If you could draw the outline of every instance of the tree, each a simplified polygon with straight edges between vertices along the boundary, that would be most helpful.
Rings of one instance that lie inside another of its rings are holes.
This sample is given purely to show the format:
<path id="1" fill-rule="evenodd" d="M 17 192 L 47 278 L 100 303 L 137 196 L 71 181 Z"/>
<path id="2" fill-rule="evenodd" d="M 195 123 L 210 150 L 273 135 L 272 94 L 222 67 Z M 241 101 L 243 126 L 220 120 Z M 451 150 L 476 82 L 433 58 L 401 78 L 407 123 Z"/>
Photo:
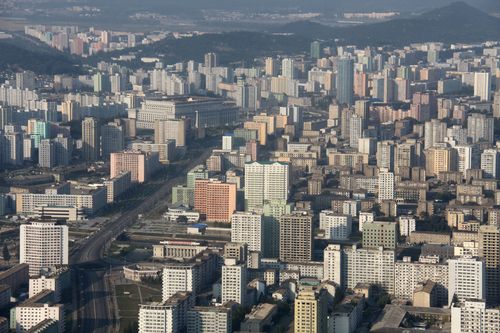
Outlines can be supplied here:
<path id="1" fill-rule="evenodd" d="M 8 247 L 6 243 L 4 243 L 3 250 L 3 259 L 8 262 L 10 261 L 11 257 Z"/>
<path id="2" fill-rule="evenodd" d="M 188 218 L 184 215 L 180 215 L 177 219 L 177 223 L 184 224 L 188 223 Z"/>

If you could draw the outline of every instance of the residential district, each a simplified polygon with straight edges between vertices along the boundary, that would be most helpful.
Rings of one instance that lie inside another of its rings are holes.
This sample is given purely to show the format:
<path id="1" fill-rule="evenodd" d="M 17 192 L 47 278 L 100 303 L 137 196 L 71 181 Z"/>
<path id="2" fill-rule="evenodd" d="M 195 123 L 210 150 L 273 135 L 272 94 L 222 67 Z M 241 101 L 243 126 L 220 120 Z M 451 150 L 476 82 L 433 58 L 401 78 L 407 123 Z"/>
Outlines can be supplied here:
<path id="1" fill-rule="evenodd" d="M 341 46 L 315 41 L 307 52 L 256 59 L 252 67 L 221 64 L 217 53 L 207 53 L 202 62 L 165 63 L 153 58 L 140 59 L 141 68 L 127 66 L 135 55 L 86 67 L 86 75 L 39 75 L 29 71 L 4 71 L 0 88 L 0 204 L 3 269 L 0 275 L 0 332 L 218 332 L 417 332 L 500 333 L 500 149 L 500 47 L 498 42 L 471 44 L 420 43 L 394 48 Z M 80 32 L 74 27 L 28 26 L 24 32 L 56 48 L 79 55 L 128 47 L 159 38 L 101 31 Z"/>

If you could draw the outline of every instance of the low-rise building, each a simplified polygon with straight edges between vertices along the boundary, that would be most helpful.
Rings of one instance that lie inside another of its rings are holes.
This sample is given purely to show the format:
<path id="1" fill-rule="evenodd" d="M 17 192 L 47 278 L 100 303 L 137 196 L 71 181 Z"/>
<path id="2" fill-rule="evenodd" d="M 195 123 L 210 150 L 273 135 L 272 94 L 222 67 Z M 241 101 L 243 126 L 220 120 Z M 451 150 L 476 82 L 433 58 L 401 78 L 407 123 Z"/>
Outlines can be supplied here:
<path id="1" fill-rule="evenodd" d="M 15 323 L 15 328 L 16 332 L 26 332 L 48 319 L 55 320 L 58 324 L 58 333 L 63 333 L 65 328 L 64 307 L 62 304 L 54 304 L 51 299 L 53 298 L 53 292 L 51 291 L 45 290 L 27 300 L 14 308 L 11 312 L 11 324 Z"/>

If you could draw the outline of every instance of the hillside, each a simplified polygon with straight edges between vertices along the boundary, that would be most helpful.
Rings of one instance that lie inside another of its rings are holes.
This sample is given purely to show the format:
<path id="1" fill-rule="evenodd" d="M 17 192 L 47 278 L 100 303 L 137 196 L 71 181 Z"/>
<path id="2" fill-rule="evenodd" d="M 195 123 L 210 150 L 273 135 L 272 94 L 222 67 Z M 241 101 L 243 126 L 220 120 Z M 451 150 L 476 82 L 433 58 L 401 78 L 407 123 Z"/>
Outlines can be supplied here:
<path id="1" fill-rule="evenodd" d="M 45 48 L 32 46 L 28 47 L 26 42 L 15 39 L 5 40 L 0 41 L 0 70 L 10 70 L 14 71 L 23 70 L 30 70 L 40 74 L 47 74 L 51 75 L 55 74 L 68 73 L 74 74 L 79 73 L 81 69 L 77 66 L 80 62 L 71 58 L 67 55 L 61 52 L 54 50 L 49 50 Z"/>
<path id="2" fill-rule="evenodd" d="M 283 54 L 290 54 L 301 53 L 308 49 L 311 40 L 307 37 L 295 36 L 274 35 L 255 32 L 241 31 L 216 34 L 207 34 L 188 38 L 163 40 L 150 45 L 142 46 L 133 49 L 105 54 L 99 54 L 89 59 L 90 63 L 93 64 L 101 60 L 108 60 L 121 54 L 126 54 L 130 52 L 136 53 L 138 58 L 148 56 L 159 57 L 163 59 L 168 63 L 172 63 L 189 59 L 199 61 L 203 61 L 204 54 L 210 52 L 217 52 L 220 64 L 227 64 L 233 62 L 243 61 L 251 63 L 256 57 Z"/>
<path id="3" fill-rule="evenodd" d="M 275 31 L 286 32 L 313 39 L 319 39 L 328 40 L 339 39 L 345 42 L 360 45 L 403 45 L 413 42 L 438 41 L 443 42 L 478 42 L 488 40 L 500 40 L 500 19 L 491 16 L 463 2 L 456 2 L 444 7 L 430 11 L 415 17 L 404 19 L 397 19 L 380 23 L 338 28 L 328 27 L 317 23 L 304 21 L 288 24 Z"/>

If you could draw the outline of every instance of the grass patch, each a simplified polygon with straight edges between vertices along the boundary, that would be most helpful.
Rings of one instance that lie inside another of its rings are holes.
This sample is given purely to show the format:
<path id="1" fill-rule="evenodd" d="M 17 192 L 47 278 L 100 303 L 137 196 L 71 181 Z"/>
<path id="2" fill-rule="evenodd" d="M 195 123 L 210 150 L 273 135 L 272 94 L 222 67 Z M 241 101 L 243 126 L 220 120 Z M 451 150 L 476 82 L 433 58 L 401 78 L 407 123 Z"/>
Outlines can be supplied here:
<path id="1" fill-rule="evenodd" d="M 134 323 L 138 321 L 139 307 L 142 298 L 142 303 L 157 301 L 161 301 L 161 292 L 146 286 L 141 286 L 134 284 L 128 284 L 124 285 L 115 285 L 115 290 L 119 313 L 120 321 L 120 332 L 124 332 Z"/>

